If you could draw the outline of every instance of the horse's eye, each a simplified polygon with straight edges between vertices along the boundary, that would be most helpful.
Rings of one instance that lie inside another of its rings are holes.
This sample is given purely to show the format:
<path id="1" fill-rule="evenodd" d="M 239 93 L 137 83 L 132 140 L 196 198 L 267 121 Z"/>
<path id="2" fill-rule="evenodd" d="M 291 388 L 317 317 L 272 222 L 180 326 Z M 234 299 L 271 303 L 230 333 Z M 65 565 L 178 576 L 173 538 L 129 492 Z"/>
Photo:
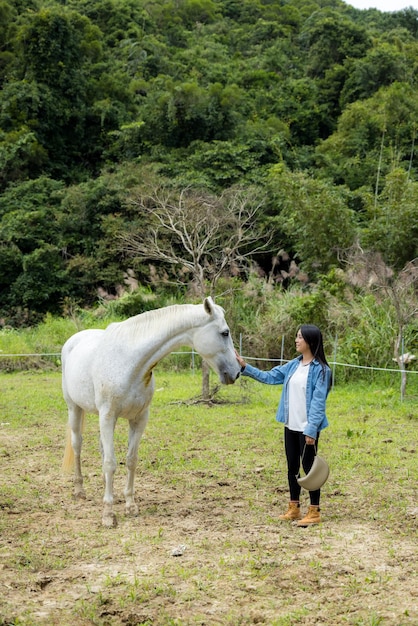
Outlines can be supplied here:
<path id="1" fill-rule="evenodd" d="M 221 336 L 228 337 L 229 335 L 229 330 L 226 330 L 221 333 L 223 335 Z"/>

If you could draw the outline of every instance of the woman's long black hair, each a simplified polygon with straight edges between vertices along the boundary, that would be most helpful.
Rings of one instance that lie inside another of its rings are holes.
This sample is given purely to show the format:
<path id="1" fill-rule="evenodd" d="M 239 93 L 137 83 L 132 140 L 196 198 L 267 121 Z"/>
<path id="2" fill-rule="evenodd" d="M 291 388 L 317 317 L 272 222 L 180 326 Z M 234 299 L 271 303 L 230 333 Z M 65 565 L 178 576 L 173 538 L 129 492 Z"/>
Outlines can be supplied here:
<path id="1" fill-rule="evenodd" d="M 324 350 L 322 333 L 318 327 L 312 324 L 302 324 L 299 329 L 301 333 L 303 338 L 309 346 L 310 349 L 313 355 L 320 363 L 322 367 L 323 376 L 325 377 L 325 367 L 329 365 L 326 358 Z"/>

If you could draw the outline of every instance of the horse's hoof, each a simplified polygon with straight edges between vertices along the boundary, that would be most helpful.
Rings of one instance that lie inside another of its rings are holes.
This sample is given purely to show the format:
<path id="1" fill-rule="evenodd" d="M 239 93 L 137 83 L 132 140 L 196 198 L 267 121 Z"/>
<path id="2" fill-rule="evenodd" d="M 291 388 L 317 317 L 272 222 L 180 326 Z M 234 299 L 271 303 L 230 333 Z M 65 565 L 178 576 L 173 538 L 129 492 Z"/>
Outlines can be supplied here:
<path id="1" fill-rule="evenodd" d="M 129 504 L 131 505 L 126 505 L 126 510 L 125 508 L 126 516 L 131 517 L 135 517 L 139 515 L 139 510 L 137 504 Z"/>
<path id="2" fill-rule="evenodd" d="M 108 513 L 103 515 L 102 520 L 102 525 L 108 528 L 115 528 L 117 525 L 117 519 L 115 514 L 113 513 Z"/>
<path id="3" fill-rule="evenodd" d="M 74 498 L 77 500 L 85 500 L 86 498 L 86 494 L 84 490 L 78 490 L 74 492 Z"/>

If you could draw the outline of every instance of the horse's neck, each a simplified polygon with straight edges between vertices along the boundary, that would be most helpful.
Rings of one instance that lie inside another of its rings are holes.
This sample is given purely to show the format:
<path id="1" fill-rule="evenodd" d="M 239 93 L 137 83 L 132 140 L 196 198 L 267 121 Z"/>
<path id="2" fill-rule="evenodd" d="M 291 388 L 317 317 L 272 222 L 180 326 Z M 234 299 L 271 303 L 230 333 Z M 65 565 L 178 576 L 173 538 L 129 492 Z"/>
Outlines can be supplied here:
<path id="1" fill-rule="evenodd" d="M 199 307 L 196 308 L 192 305 L 183 305 L 184 308 L 176 310 L 176 315 L 167 315 L 166 318 L 163 314 L 160 319 L 153 322 L 150 335 L 154 338 L 155 346 L 161 355 L 161 358 L 176 349 L 186 345 L 192 347 L 193 341 L 193 330 L 202 324 L 204 319 L 200 313 Z"/>
<path id="2" fill-rule="evenodd" d="M 141 316 L 137 316 L 121 324 L 119 331 L 123 333 L 125 338 L 134 350 L 138 350 L 141 354 L 141 359 L 146 363 L 151 362 L 155 365 L 160 360 L 171 352 L 183 346 L 193 347 L 193 330 L 204 323 L 208 318 L 201 305 L 175 305 L 150 312 Z"/>

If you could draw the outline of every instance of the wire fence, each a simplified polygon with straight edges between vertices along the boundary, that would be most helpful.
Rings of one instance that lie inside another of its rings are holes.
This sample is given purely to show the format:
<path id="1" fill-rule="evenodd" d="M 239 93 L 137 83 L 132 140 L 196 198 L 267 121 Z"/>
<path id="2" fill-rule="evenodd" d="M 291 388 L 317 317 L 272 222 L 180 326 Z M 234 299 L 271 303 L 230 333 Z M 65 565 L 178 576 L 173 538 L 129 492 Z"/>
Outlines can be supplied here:
<path id="1" fill-rule="evenodd" d="M 336 366 L 355 369 L 372 371 L 377 371 L 400 374 L 405 372 L 409 375 L 418 374 L 418 371 L 399 368 L 386 368 L 375 366 L 366 366 L 355 364 L 351 364 L 332 360 L 328 360 L 329 364 L 332 367 L 334 375 Z M 4 353 L 0 351 L 0 359 L 5 358 L 52 358 L 61 359 L 61 353 L 46 352 L 44 353 Z M 279 358 L 252 357 L 250 356 L 242 355 L 245 360 L 249 362 L 253 361 L 259 363 L 263 362 L 280 365 L 289 362 L 289 359 Z M 171 352 L 170 355 L 174 355 L 183 356 L 190 355 L 192 362 L 192 369 L 196 368 L 195 357 L 199 357 L 199 354 L 193 350 L 187 351 Z"/>
<path id="2" fill-rule="evenodd" d="M 335 360 L 327 360 L 332 370 L 332 387 L 334 388 L 337 379 L 336 372 L 337 367 L 350 369 L 367 371 L 371 373 L 380 372 L 391 374 L 401 375 L 400 390 L 400 401 L 404 402 L 404 386 L 402 383 L 402 375 L 410 377 L 411 375 L 418 374 L 417 370 L 408 370 L 406 368 L 387 368 L 375 366 L 368 366 L 346 363 Z M 27 353 L 11 353 L 7 354 L 0 351 L 0 371 L 3 369 L 1 363 L 1 359 L 36 359 L 38 362 L 32 363 L 32 367 L 43 368 L 38 360 L 47 359 L 55 359 L 54 366 L 60 366 L 61 352 Z M 198 359 L 200 355 L 192 349 L 189 351 L 185 350 L 176 352 L 171 352 L 169 356 L 177 356 L 183 358 L 189 356 L 190 360 L 190 369 L 194 374 L 198 368 Z M 289 360 L 282 357 L 276 359 L 272 358 L 246 356 L 243 354 L 243 358 L 248 362 L 263 363 L 271 364 L 271 366 L 286 364 Z M 31 369 L 31 367 L 14 367 L 9 363 L 5 370 L 10 371 L 21 369 Z M 242 349 L 238 350 L 242 355 Z"/>

